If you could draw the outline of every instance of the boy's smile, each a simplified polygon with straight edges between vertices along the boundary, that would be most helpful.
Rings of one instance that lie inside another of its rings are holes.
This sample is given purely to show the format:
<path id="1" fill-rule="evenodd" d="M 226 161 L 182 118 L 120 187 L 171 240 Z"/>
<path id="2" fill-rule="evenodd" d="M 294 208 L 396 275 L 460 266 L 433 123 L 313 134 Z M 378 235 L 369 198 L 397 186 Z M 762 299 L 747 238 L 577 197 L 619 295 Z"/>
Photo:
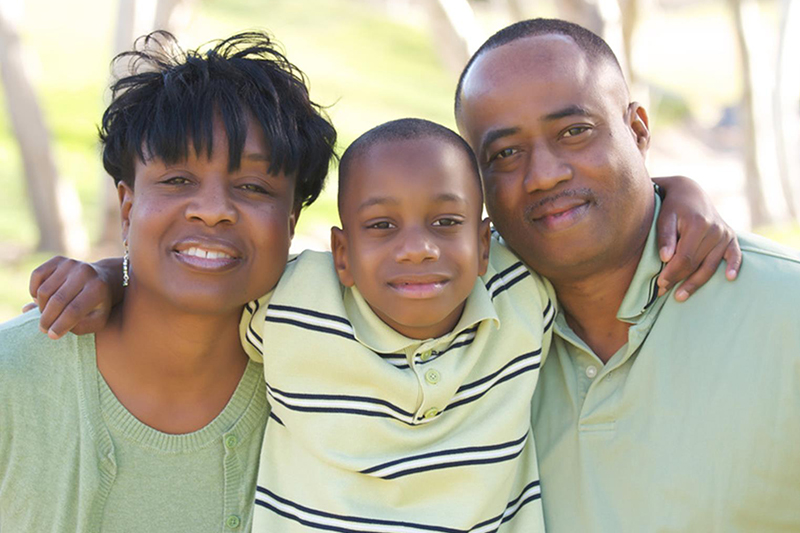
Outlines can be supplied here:
<path id="1" fill-rule="evenodd" d="M 340 212 L 343 229 L 334 228 L 332 239 L 333 252 L 340 279 L 347 286 L 355 285 L 378 316 L 395 330 L 409 337 L 421 339 L 441 336 L 454 328 L 478 277 L 486 271 L 489 241 L 488 221 L 481 221 L 482 202 L 479 181 L 465 152 L 437 138 L 424 137 L 419 139 L 379 142 L 357 157 L 348 168 L 341 191 Z"/>

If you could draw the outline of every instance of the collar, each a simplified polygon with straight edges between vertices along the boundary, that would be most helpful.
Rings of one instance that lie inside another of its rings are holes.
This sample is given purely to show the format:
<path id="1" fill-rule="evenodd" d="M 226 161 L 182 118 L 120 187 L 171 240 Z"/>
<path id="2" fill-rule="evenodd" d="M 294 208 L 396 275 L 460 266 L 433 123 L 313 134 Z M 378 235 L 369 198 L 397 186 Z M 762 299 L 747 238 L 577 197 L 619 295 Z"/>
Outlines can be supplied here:
<path id="1" fill-rule="evenodd" d="M 345 310 L 354 330 L 354 335 L 360 343 L 376 353 L 385 354 L 405 352 L 423 345 L 445 348 L 464 330 L 486 321 L 491 322 L 499 329 L 500 320 L 482 278 L 478 278 L 474 287 L 467 299 L 463 312 L 455 328 L 450 332 L 437 339 L 418 340 L 409 338 L 395 331 L 381 320 L 370 307 L 356 287 L 345 289 L 344 300 Z"/>
<path id="2" fill-rule="evenodd" d="M 661 198 L 656 194 L 653 220 L 641 258 L 634 275 L 617 314 L 617 319 L 624 322 L 633 323 L 639 322 L 652 307 L 658 299 L 658 293 L 657 278 L 664 266 L 660 259 L 657 242 L 656 222 L 661 208 Z"/>

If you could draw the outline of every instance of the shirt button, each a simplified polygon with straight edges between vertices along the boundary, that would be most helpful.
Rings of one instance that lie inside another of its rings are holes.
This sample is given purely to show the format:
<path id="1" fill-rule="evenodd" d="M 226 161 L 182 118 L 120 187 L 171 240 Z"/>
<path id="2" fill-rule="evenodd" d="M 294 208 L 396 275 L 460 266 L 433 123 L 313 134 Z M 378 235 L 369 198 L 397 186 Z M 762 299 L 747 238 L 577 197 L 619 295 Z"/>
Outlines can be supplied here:
<path id="1" fill-rule="evenodd" d="M 241 523 L 241 520 L 239 516 L 235 515 L 229 515 L 226 520 L 226 526 L 231 529 L 235 529 L 239 527 Z"/>
<path id="2" fill-rule="evenodd" d="M 431 357 L 432 355 L 432 351 L 426 351 L 421 354 L 421 361 L 424 362 L 428 361 Z"/>
<path id="3" fill-rule="evenodd" d="M 439 413 L 438 409 L 434 407 L 429 409 L 424 413 L 423 418 L 428 419 L 430 419 L 434 417 Z"/>
<path id="4" fill-rule="evenodd" d="M 441 374 L 437 370 L 433 369 L 429 369 L 425 374 L 425 378 L 427 382 L 434 385 L 438 383 L 441 379 Z"/>
<path id="5" fill-rule="evenodd" d="M 238 439 L 236 435 L 231 434 L 231 435 L 226 436 L 224 440 L 225 446 L 229 449 L 231 449 L 235 447 L 238 443 Z"/>
<path id="6" fill-rule="evenodd" d="M 597 369 L 595 366 L 591 365 L 586 368 L 585 373 L 588 378 L 593 379 L 597 374 Z"/>

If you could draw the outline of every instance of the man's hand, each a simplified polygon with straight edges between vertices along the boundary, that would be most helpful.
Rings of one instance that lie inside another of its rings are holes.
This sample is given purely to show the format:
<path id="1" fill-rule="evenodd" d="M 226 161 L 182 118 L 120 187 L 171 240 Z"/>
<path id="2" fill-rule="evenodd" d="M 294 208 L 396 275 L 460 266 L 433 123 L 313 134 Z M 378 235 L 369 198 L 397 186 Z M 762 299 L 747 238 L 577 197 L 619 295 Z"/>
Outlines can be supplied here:
<path id="1" fill-rule="evenodd" d="M 94 333 L 103 328 L 107 322 L 112 306 L 122 300 L 121 273 L 121 258 L 107 259 L 92 264 L 56 256 L 35 269 L 31 275 L 29 290 L 34 302 L 25 306 L 23 312 L 38 306 L 41 312 L 40 329 L 52 339 L 58 339 L 71 330 L 75 334 Z"/>
<path id="2" fill-rule="evenodd" d="M 711 278 L 724 258 L 727 264 L 726 278 L 733 281 L 738 274 L 742 261 L 742 254 L 734 231 L 722 219 L 706 193 L 693 181 L 684 177 L 677 176 L 668 178 L 657 178 L 653 180 L 667 192 L 657 223 L 657 237 L 661 260 L 667 264 L 658 277 L 659 295 L 663 295 L 681 280 L 685 279 L 675 292 L 675 300 L 684 301 Z"/>

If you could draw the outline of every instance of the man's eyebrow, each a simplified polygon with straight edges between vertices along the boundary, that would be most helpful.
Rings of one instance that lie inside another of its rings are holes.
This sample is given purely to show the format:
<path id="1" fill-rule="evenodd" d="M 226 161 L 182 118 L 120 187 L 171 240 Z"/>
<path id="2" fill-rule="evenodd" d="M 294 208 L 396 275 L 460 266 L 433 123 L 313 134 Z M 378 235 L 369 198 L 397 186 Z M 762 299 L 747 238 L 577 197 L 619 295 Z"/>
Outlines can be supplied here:
<path id="1" fill-rule="evenodd" d="M 487 147 L 499 139 L 508 136 L 516 134 L 521 130 L 517 127 L 511 127 L 507 128 L 500 128 L 491 130 L 486 133 L 483 138 L 479 148 L 478 155 L 482 160 Z"/>
<path id="2" fill-rule="evenodd" d="M 572 116 L 590 116 L 591 114 L 587 109 L 578 105 L 569 105 L 569 106 L 548 114 L 543 117 L 543 121 L 553 121 Z"/>

